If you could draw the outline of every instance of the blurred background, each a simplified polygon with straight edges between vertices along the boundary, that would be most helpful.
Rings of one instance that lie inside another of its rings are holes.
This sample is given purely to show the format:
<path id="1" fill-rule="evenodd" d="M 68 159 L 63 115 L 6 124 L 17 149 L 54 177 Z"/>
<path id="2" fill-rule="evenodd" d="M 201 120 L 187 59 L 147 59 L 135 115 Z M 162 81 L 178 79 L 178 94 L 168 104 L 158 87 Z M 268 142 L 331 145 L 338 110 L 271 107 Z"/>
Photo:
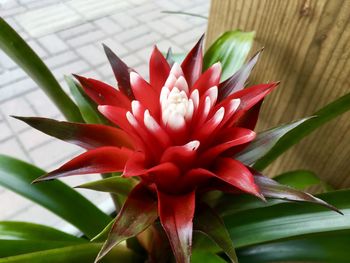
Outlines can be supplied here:
<path id="1" fill-rule="evenodd" d="M 19 33 L 44 61 L 60 83 L 68 93 L 68 88 L 63 80 L 64 75 L 73 73 L 102 80 L 115 86 L 116 82 L 103 51 L 101 44 L 106 44 L 129 65 L 144 76 L 148 77 L 147 65 L 151 50 L 155 43 L 164 52 L 171 46 L 174 53 L 188 51 L 206 30 L 207 20 L 202 18 L 182 15 L 173 15 L 161 13 L 165 10 L 189 12 L 208 16 L 210 0 L 98 0 L 0 0 L 0 15 Z M 45 170 L 52 170 L 80 152 L 79 148 L 45 135 L 10 117 L 10 115 L 47 117 L 64 120 L 62 116 L 54 105 L 30 78 L 0 50 L 0 154 L 6 154 L 34 164 Z M 0 220 L 12 220 L 34 222 L 53 226 L 69 232 L 75 229 L 44 208 L 38 206 L 16 194 L 0 187 Z M 107 212 L 112 209 L 112 203 L 107 194 L 86 190 L 77 190 Z M 97 179 L 97 175 L 64 178 L 65 183 L 74 186 Z"/>

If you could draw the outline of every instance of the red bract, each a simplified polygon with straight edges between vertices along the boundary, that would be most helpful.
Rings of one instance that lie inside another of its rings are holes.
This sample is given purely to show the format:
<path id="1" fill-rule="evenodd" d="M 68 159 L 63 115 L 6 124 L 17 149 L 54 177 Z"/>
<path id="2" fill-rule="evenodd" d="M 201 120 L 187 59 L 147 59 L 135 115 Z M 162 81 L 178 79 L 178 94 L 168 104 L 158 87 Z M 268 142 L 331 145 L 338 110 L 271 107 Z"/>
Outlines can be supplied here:
<path id="1" fill-rule="evenodd" d="M 138 230 L 131 233 L 123 233 L 126 238 L 143 230 L 150 224 L 150 219 L 142 221 L 143 214 L 142 203 L 151 210 L 153 206 L 152 199 L 158 203 L 158 214 L 162 225 L 169 238 L 177 262 L 189 262 L 191 252 L 192 224 L 196 201 L 196 194 L 215 189 L 231 192 L 245 192 L 264 199 L 263 195 L 255 181 L 251 170 L 240 162 L 231 158 L 255 138 L 254 128 L 261 103 L 264 97 L 274 89 L 278 83 L 261 84 L 244 89 L 244 84 L 258 56 L 246 64 L 240 71 L 224 82 L 220 84 L 221 66 L 218 62 L 202 73 L 202 38 L 187 56 L 181 65 L 175 63 L 171 66 L 155 46 L 150 59 L 150 82 L 146 81 L 137 73 L 125 65 L 109 48 L 104 47 L 118 82 L 119 90 L 97 80 L 76 76 L 88 96 L 98 104 L 98 110 L 116 126 L 110 127 L 102 125 L 58 123 L 52 125 L 65 125 L 66 135 L 52 135 L 83 146 L 88 150 L 59 168 L 37 179 L 41 181 L 76 174 L 123 172 L 122 177 L 135 177 L 139 179 L 139 184 L 133 191 L 115 222 L 115 226 L 126 225 L 123 213 L 133 207 L 139 211 L 140 217 L 135 220 Z M 115 243 L 108 241 L 98 258 L 108 252 Z M 39 127 L 27 120 L 31 125 L 43 130 L 42 126 L 45 121 L 41 119 Z M 116 143 L 112 143 L 114 134 Z M 157 219 L 152 214 L 152 220 Z"/>

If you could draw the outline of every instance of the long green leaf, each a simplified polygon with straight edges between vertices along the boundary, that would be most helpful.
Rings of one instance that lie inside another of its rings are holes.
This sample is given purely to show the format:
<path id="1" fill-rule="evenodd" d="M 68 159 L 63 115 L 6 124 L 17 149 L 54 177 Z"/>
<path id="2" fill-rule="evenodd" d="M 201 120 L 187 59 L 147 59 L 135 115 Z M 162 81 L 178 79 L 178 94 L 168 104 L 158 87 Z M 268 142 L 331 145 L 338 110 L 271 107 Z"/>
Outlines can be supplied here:
<path id="1" fill-rule="evenodd" d="M 105 214 L 89 201 L 77 192 L 60 181 L 54 181 L 47 183 L 33 185 L 31 182 L 38 177 L 46 173 L 42 170 L 29 164 L 0 154 L 0 185 L 5 187 L 43 206 L 62 218 L 66 220 L 75 226 L 91 238 L 98 234 L 109 222 L 111 218 Z"/>
<path id="2" fill-rule="evenodd" d="M 291 171 L 283 173 L 273 178 L 276 181 L 282 184 L 287 185 L 296 189 L 303 190 L 307 188 L 312 186 L 319 185 L 326 191 L 333 191 L 334 189 L 329 185 L 325 182 L 320 179 L 316 174 L 311 171 L 305 170 L 293 170 L 295 171 Z"/>
<path id="3" fill-rule="evenodd" d="M 193 263 L 204 263 L 202 262 L 209 263 L 226 263 L 226 261 L 224 259 L 213 253 L 203 251 L 195 250 L 194 250 L 192 254 L 191 261 Z"/>
<path id="4" fill-rule="evenodd" d="M 350 256 L 349 243 L 350 245 L 350 231 L 346 230 L 342 230 L 340 231 L 335 231 L 317 234 L 306 235 L 290 240 L 285 240 L 243 248 L 238 251 L 239 258 L 241 263 L 249 263 L 253 262 L 255 263 L 288 261 L 300 261 L 334 263 L 344 263 L 349 262 Z"/>
<path id="5" fill-rule="evenodd" d="M 0 263 L 48 263 L 46 262 L 55 263 L 61 263 L 65 262 L 74 263 L 83 263 L 93 262 L 95 257 L 102 245 L 101 243 L 91 243 L 85 244 L 77 245 L 66 247 L 47 250 L 31 253 L 15 256 L 4 258 L 0 258 Z M 106 256 L 102 262 L 109 263 L 121 262 L 126 263 L 133 263 L 142 262 L 139 257 L 127 248 L 122 246 L 118 246 L 113 249 L 110 254 Z"/>
<path id="6" fill-rule="evenodd" d="M 340 215 L 331 210 L 327 210 L 319 206 L 307 203 L 282 203 L 267 207 L 247 210 L 237 213 L 224 216 L 224 221 L 237 248 L 248 246 L 270 241 L 306 234 L 339 230 L 350 229 L 350 190 L 345 190 L 341 191 L 331 192 L 317 196 L 321 199 L 339 208 L 345 215 Z"/>
<path id="7" fill-rule="evenodd" d="M 221 80 L 225 80 L 232 75 L 243 65 L 252 46 L 254 38 L 255 32 L 243 32 L 239 30 L 226 32 L 217 39 L 209 48 L 204 57 L 203 66 L 204 70 L 208 68 L 216 62 L 220 61 L 222 65 L 222 71 Z"/>
<path id="8" fill-rule="evenodd" d="M 297 143 L 302 139 L 321 126 L 331 120 L 350 110 L 350 93 L 347 94 L 332 102 L 313 114 L 317 118 L 312 118 L 306 121 L 291 131 L 287 134 L 262 158 L 255 163 L 254 168 L 261 171 L 262 170 L 278 157 L 292 146 Z"/>
<path id="9" fill-rule="evenodd" d="M 264 157 L 274 146 L 284 136 L 289 132 L 308 120 L 310 120 L 310 116 L 309 118 L 304 118 L 300 120 L 287 124 L 276 127 L 260 133 L 257 136 L 244 150 L 237 154 L 234 158 L 240 161 L 245 164 L 250 166 L 260 159 Z"/>
<path id="10" fill-rule="evenodd" d="M 197 209 L 196 214 L 194 221 L 194 230 L 200 231 L 204 233 L 210 237 L 227 255 L 233 263 L 238 263 L 237 255 L 234 248 L 233 243 L 225 226 L 221 218 L 217 215 L 215 211 L 208 206 L 203 205 Z"/>
<path id="11" fill-rule="evenodd" d="M 47 226 L 24 222 L 2 221 L 4 222 L 0 222 L 0 258 L 3 257 L 11 256 L 43 250 L 73 245 L 86 242 L 87 240 L 70 235 L 53 228 Z"/>
<path id="12" fill-rule="evenodd" d="M 50 227 L 38 224 L 30 223 L 26 222 L 6 221 L 0 221 L 0 240 L 38 240 L 45 241 L 43 240 L 60 241 L 83 242 L 84 240 L 75 236 L 71 235 Z"/>
<path id="13" fill-rule="evenodd" d="M 77 104 L 83 118 L 86 123 L 97 124 L 105 124 L 109 122 L 98 112 L 96 103 L 93 102 L 84 92 L 79 84 L 74 81 L 71 77 L 65 76 L 65 78 L 66 82 L 69 87 L 72 94 Z"/>
<path id="14" fill-rule="evenodd" d="M 53 75 L 37 54 L 33 51 L 25 41 L 17 34 L 15 30 L 8 25 L 5 20 L 0 17 L 0 48 L 20 66 L 44 91 L 56 105 L 68 120 L 72 121 L 81 122 L 83 121 L 78 108 L 62 89 Z"/>
<path id="15" fill-rule="evenodd" d="M 91 182 L 86 183 L 75 187 L 76 188 L 83 188 L 93 190 L 118 194 L 120 194 L 124 196 L 127 196 L 137 183 L 137 181 L 131 178 L 126 178 L 118 176 L 113 176 L 111 177 Z"/>

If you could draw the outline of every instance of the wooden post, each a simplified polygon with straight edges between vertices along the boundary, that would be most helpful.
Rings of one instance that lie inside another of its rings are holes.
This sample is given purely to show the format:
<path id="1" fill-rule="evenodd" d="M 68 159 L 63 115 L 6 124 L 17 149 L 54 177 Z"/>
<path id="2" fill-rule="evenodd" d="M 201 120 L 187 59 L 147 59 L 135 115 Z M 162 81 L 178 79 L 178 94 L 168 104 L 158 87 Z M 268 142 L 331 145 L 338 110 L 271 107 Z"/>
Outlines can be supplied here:
<path id="1" fill-rule="evenodd" d="M 223 32 L 238 28 L 245 31 L 256 31 L 256 39 L 252 53 L 264 45 L 265 49 L 250 80 L 250 84 L 278 80 L 282 81 L 280 87 L 269 96 L 265 103 L 259 124 L 258 131 L 309 115 L 326 104 L 350 91 L 350 0 L 344 0 L 251 0 L 212 0 L 207 37 L 207 46 L 211 43 Z M 295 147 L 287 152 L 266 170 L 266 174 L 273 175 L 293 169 L 309 169 L 315 172 L 335 187 L 350 187 L 350 113 L 346 113 L 317 131 L 301 142 Z"/>

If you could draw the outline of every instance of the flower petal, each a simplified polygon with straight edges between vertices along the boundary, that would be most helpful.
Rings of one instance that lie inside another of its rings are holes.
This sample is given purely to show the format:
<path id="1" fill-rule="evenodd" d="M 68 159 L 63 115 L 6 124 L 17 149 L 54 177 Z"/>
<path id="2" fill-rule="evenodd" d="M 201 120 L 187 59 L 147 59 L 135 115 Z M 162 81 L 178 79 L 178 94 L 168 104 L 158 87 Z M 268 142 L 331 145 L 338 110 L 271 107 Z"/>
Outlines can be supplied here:
<path id="1" fill-rule="evenodd" d="M 152 114 L 156 116 L 159 110 L 159 95 L 141 76 L 134 72 L 130 72 L 130 81 L 132 89 L 136 99 L 146 108 L 149 109 Z"/>
<path id="2" fill-rule="evenodd" d="M 221 63 L 217 62 L 204 72 L 195 83 L 191 89 L 191 91 L 198 89 L 200 96 L 201 96 L 210 88 L 214 86 L 218 86 L 219 84 L 221 73 Z"/>
<path id="3" fill-rule="evenodd" d="M 203 62 L 203 54 L 202 47 L 203 49 L 204 34 L 186 57 L 182 63 L 181 66 L 184 73 L 185 78 L 190 88 L 191 88 L 201 75 Z"/>
<path id="4" fill-rule="evenodd" d="M 189 163 L 193 162 L 197 152 L 197 150 L 200 144 L 200 142 L 196 140 L 195 140 L 181 146 L 173 146 L 166 149 L 163 154 L 160 160 L 161 164 L 163 162 L 170 162 L 168 161 L 174 162 L 182 167 Z"/>
<path id="5" fill-rule="evenodd" d="M 218 137 L 226 140 L 221 143 L 217 145 L 210 148 L 206 151 L 200 156 L 200 163 L 204 164 L 209 163 L 216 158 L 225 151 L 226 151 L 233 147 L 244 144 L 253 140 L 255 140 L 254 139 L 256 135 L 254 131 L 248 129 L 236 127 L 232 128 L 227 130 L 226 129 L 227 133 L 226 135 L 225 132 L 221 133 Z"/>
<path id="6" fill-rule="evenodd" d="M 107 57 L 110 63 L 115 76 L 118 83 L 118 87 L 130 100 L 134 99 L 130 84 L 130 71 L 134 71 L 126 65 L 112 50 L 105 45 L 103 43 L 103 47 Z"/>
<path id="7" fill-rule="evenodd" d="M 257 185 L 255 184 L 253 175 L 248 168 L 238 161 L 230 158 L 220 158 L 216 164 L 216 168 L 214 172 L 219 179 L 235 187 L 246 193 L 252 194 L 262 199 L 264 199 L 263 195 L 261 194 L 259 189 Z"/>
<path id="8" fill-rule="evenodd" d="M 168 63 L 156 46 L 155 46 L 152 53 L 150 60 L 149 71 L 150 69 L 149 75 L 150 73 L 150 83 L 153 88 L 159 93 L 168 77 L 170 71 L 170 67 Z"/>
<path id="9" fill-rule="evenodd" d="M 195 207 L 195 192 L 193 191 L 185 195 L 168 195 L 159 191 L 158 192 L 158 207 L 160 219 L 162 225 L 168 237 L 174 253 L 177 263 L 189 263 L 190 261 L 192 240 L 193 224 L 193 219 Z"/>
<path id="10" fill-rule="evenodd" d="M 124 177 L 139 176 L 147 173 L 148 168 L 146 168 L 146 158 L 144 153 L 140 152 L 134 152 L 127 161 L 122 176 Z"/>
<path id="11" fill-rule="evenodd" d="M 87 149 L 91 149 L 103 146 L 109 146 L 133 148 L 132 142 L 129 136 L 122 130 L 105 125 L 91 124 L 76 123 L 61 121 L 38 117 L 14 117 L 23 121 L 34 128 L 49 135 L 70 143 L 75 144 Z"/>
<path id="12" fill-rule="evenodd" d="M 244 65 L 235 73 L 229 78 L 223 82 L 219 84 L 219 90 L 218 101 L 221 101 L 230 95 L 244 88 L 244 85 L 249 76 L 257 61 L 263 49 L 259 51 Z"/>
<path id="13" fill-rule="evenodd" d="M 99 105 L 111 105 L 115 106 L 122 107 L 128 110 L 130 109 L 130 101 L 127 96 L 120 91 L 105 83 L 97 80 L 76 75 L 73 75 L 81 84 L 84 90 L 89 97 Z"/>
<path id="14" fill-rule="evenodd" d="M 90 174 L 94 173 L 98 173 L 119 172 L 123 170 L 126 162 L 130 155 L 131 155 L 132 151 L 126 148 L 108 147 L 101 147 L 96 149 L 90 150 L 74 158 L 63 165 L 59 168 L 34 180 L 33 183 L 43 181 L 74 175 Z"/>
<path id="15" fill-rule="evenodd" d="M 140 183 L 132 190 L 123 206 L 121 210 L 118 214 L 109 234 L 107 239 L 99 253 L 95 261 L 95 263 L 102 259 L 114 246 L 123 241 L 129 238 L 137 235 L 143 231 L 148 227 L 156 220 L 158 216 L 157 205 L 157 201 L 155 197 L 145 186 Z"/>

